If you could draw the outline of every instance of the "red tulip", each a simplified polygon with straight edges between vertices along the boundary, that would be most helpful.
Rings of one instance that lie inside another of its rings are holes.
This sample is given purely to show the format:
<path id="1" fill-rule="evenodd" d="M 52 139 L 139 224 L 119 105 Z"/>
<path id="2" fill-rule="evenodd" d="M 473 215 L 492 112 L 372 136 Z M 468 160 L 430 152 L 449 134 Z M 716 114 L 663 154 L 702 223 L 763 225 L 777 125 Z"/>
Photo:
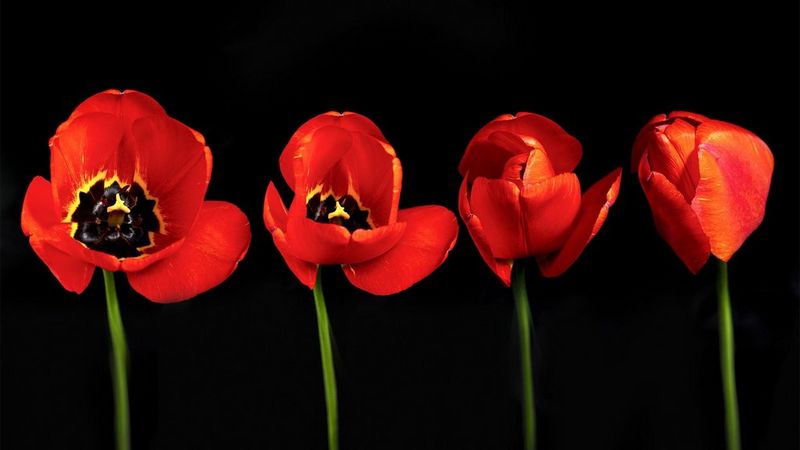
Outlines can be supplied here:
<path id="1" fill-rule="evenodd" d="M 183 300 L 216 286 L 229 276 L 246 253 L 250 240 L 249 224 L 245 215 L 231 203 L 204 200 L 212 165 L 211 153 L 202 135 L 168 116 L 155 100 L 140 92 L 110 90 L 91 97 L 78 106 L 50 140 L 52 182 L 37 176 L 29 185 L 24 201 L 21 220 L 23 230 L 34 250 L 66 289 L 78 293 L 87 287 L 96 266 L 106 270 L 126 272 L 131 286 L 145 297 L 156 302 L 171 302 Z"/>
<path id="2" fill-rule="evenodd" d="M 658 231 L 693 273 L 697 273 L 705 264 L 710 253 L 726 263 L 762 221 L 774 163 L 772 154 L 766 144 L 751 132 L 735 125 L 687 112 L 674 112 L 668 115 L 658 114 L 641 130 L 635 142 L 632 155 L 632 171 L 638 170 L 640 182 L 651 206 L 653 217 Z"/>
<path id="3" fill-rule="evenodd" d="M 492 270 L 509 286 L 513 260 L 535 256 L 543 276 L 556 277 L 571 266 L 602 225 L 619 192 L 621 169 L 614 170 L 586 191 L 582 197 L 578 177 L 572 172 L 582 157 L 581 144 L 554 122 L 542 116 L 529 113 L 500 116 L 482 128 L 471 140 L 459 165 L 459 171 L 464 176 L 459 196 L 460 213 L 481 255 Z"/>
<path id="4" fill-rule="evenodd" d="M 340 264 L 352 285 L 376 295 L 387 295 L 404 290 L 425 277 L 443 263 L 456 241 L 458 227 L 454 214 L 441 206 L 425 206 L 398 210 L 401 189 L 402 169 L 394 150 L 374 123 L 360 114 L 328 112 L 309 120 L 296 131 L 280 156 L 280 166 L 284 179 L 294 192 L 294 197 L 287 211 L 273 183 L 268 184 L 264 205 L 264 221 L 278 249 L 293 272 L 303 284 L 313 289 L 318 265 Z"/>

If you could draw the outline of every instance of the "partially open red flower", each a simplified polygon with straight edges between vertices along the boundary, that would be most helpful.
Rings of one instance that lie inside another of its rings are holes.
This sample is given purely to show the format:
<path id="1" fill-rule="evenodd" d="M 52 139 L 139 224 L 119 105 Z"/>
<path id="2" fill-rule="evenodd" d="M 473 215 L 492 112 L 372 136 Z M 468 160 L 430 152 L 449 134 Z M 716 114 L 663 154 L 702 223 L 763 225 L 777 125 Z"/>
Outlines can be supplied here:
<path id="1" fill-rule="evenodd" d="M 280 156 L 280 166 L 284 179 L 295 193 L 288 212 L 273 183 L 268 184 L 264 205 L 264 221 L 278 249 L 297 278 L 309 288 L 313 288 L 318 265 L 340 264 L 350 282 L 359 288 L 377 295 L 387 295 L 404 290 L 425 277 L 443 263 L 456 241 L 458 226 L 454 215 L 444 207 L 432 205 L 398 210 L 401 189 L 402 169 L 394 150 L 374 123 L 360 114 L 329 112 L 307 121 L 294 134 Z"/>
<path id="2" fill-rule="evenodd" d="M 764 142 L 752 133 L 735 125 L 687 112 L 673 112 L 668 115 L 658 114 L 641 130 L 635 142 L 632 155 L 632 171 L 638 171 L 639 179 L 650 205 L 657 230 L 694 274 L 704 266 L 710 254 L 724 261 L 728 260 L 762 221 L 774 165 L 772 153 Z"/>
<path id="3" fill-rule="evenodd" d="M 246 253 L 250 240 L 249 224 L 245 215 L 231 203 L 204 200 L 212 165 L 211 153 L 202 135 L 168 116 L 154 99 L 140 92 L 110 90 L 91 97 L 78 106 L 50 140 L 52 182 L 37 176 L 29 185 L 24 201 L 21 220 L 23 231 L 37 254 L 66 289 L 80 294 L 87 286 L 96 266 L 106 270 L 127 272 L 131 287 L 154 302 L 171 302 L 183 300 L 214 287 L 229 276 Z"/>
<path id="4" fill-rule="evenodd" d="M 484 260 L 506 285 L 510 285 L 511 269 L 515 259 L 535 257 L 544 276 L 555 278 L 571 266 L 602 225 L 619 192 L 621 169 L 614 170 L 586 191 L 582 197 L 578 177 L 572 172 L 582 157 L 581 144 L 554 122 L 545 117 L 528 112 L 515 115 L 503 115 L 483 127 L 471 140 L 459 165 L 459 171 L 464 176 L 459 195 L 460 214 Z"/>

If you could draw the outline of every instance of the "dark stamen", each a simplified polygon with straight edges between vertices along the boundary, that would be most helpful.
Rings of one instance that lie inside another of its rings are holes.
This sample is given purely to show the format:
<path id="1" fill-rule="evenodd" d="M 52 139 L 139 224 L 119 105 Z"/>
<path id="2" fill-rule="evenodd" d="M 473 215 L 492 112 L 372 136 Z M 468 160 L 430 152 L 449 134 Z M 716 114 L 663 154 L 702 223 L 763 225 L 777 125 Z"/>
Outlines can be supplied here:
<path id="1" fill-rule="evenodd" d="M 339 225 L 345 227 L 348 231 L 353 232 L 358 229 L 373 229 L 368 220 L 369 211 L 361 207 L 358 202 L 353 196 L 347 195 L 338 198 L 338 203 L 347 215 L 339 215 L 329 218 L 329 215 L 336 210 L 337 198 L 333 195 L 326 195 L 323 199 L 319 192 L 309 199 L 306 206 L 308 218 L 321 223 L 330 223 Z"/>
<path id="2" fill-rule="evenodd" d="M 154 210 L 157 201 L 147 198 L 142 187 L 137 184 L 122 186 L 116 181 L 106 187 L 103 180 L 99 180 L 85 192 L 79 192 L 79 203 L 69 220 L 78 224 L 73 237 L 91 249 L 108 253 L 121 258 L 138 256 L 142 254 L 141 249 L 151 244 L 149 232 L 159 231 L 160 224 Z M 116 204 L 118 194 L 122 206 L 109 212 L 109 208 Z"/>

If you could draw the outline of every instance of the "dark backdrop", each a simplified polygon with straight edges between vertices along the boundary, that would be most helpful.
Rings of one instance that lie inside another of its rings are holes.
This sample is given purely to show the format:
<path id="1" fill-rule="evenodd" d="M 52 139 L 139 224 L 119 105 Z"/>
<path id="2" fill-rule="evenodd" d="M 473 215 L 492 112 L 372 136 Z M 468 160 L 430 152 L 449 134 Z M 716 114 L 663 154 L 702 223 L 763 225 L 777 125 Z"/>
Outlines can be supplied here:
<path id="1" fill-rule="evenodd" d="M 18 226 L 23 192 L 34 175 L 49 175 L 48 138 L 81 100 L 106 88 L 137 89 L 153 95 L 171 115 L 205 134 L 216 162 L 207 198 L 234 201 L 251 219 L 253 238 L 248 256 L 224 284 L 188 302 L 164 306 L 150 303 L 117 277 L 132 359 L 130 387 L 134 449 L 314 449 L 325 444 L 325 411 L 312 295 L 288 271 L 262 224 L 262 202 L 268 180 L 280 180 L 277 157 L 294 130 L 308 118 L 328 110 L 355 110 L 373 119 L 396 148 L 405 169 L 401 207 L 437 202 L 455 210 L 459 177 L 455 168 L 471 135 L 502 112 L 532 111 L 549 116 L 583 142 L 585 155 L 577 170 L 584 188 L 618 165 L 627 168 L 632 141 L 639 128 L 654 114 L 681 108 L 736 123 L 755 132 L 769 144 L 777 160 L 765 220 L 730 262 L 744 449 L 798 448 L 798 11 L 796 2 L 705 5 L 688 2 L 660 2 L 631 9 L 600 1 L 588 6 L 534 2 L 438 2 L 414 7 L 403 0 L 317 5 L 286 1 L 261 7 L 220 2 L 213 10 L 196 5 L 184 9 L 130 2 L 91 7 L 78 2 L 2 4 L 2 447 L 11 449 L 112 448 L 112 405 L 104 299 L 100 274 L 81 297 L 65 292 L 29 247 Z M 536 331 L 535 373 L 541 449 L 720 449 L 723 445 L 722 399 L 718 366 L 714 264 L 693 277 L 657 234 L 637 180 L 625 170 L 620 198 L 599 235 L 568 273 L 557 279 L 528 276 Z M 462 225 L 459 243 L 441 269 L 408 291 L 389 298 L 375 298 L 351 287 L 336 268 L 325 269 L 325 285 L 336 343 L 342 449 L 521 449 L 521 428 L 512 297 L 484 265 Z"/>

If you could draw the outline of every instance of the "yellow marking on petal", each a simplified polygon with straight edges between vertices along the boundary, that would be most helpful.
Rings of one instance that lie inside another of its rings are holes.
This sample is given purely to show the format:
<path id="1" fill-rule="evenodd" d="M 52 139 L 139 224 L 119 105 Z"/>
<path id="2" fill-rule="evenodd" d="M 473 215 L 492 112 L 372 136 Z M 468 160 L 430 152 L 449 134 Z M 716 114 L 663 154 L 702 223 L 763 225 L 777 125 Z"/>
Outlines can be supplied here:
<path id="1" fill-rule="evenodd" d="M 107 213 L 111 214 L 114 212 L 121 211 L 125 214 L 130 213 L 130 209 L 127 206 L 122 200 L 119 193 L 116 193 L 115 203 L 107 208 Z"/>
<path id="2" fill-rule="evenodd" d="M 336 206 L 334 211 L 328 214 L 328 219 L 330 220 L 337 217 L 341 217 L 345 220 L 349 220 L 350 216 L 341 205 L 337 200 L 336 202 Z"/>

